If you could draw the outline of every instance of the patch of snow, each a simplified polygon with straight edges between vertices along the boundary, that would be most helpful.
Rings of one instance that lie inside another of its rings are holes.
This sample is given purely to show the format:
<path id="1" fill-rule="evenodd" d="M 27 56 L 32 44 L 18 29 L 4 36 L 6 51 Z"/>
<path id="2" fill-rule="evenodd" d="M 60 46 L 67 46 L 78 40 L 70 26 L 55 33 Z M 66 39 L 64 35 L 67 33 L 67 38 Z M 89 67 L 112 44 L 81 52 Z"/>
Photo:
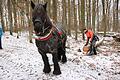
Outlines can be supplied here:
<path id="1" fill-rule="evenodd" d="M 53 70 L 53 65 L 51 65 L 51 69 L 52 71 L 48 74 L 43 73 L 43 67 L 44 65 L 41 56 L 37 50 L 36 46 L 33 39 L 33 43 L 29 43 L 28 38 L 28 34 L 26 33 L 21 33 L 21 35 L 19 39 L 16 38 L 16 34 L 13 35 L 15 36 L 11 36 L 7 33 L 5 33 L 3 37 L 2 44 L 3 42 L 3 50 L 0 50 L 0 80 L 120 80 L 120 56 L 116 56 L 120 53 L 116 53 L 114 52 L 110 55 L 106 56 L 101 53 L 98 52 L 98 55 L 94 56 L 85 56 L 82 51 L 83 46 L 85 43 L 80 37 L 77 41 L 73 38 L 68 36 L 67 45 L 65 46 L 70 47 L 66 49 L 67 61 L 68 59 L 67 63 L 63 64 L 59 62 L 60 67 L 62 74 L 57 76 L 52 74 Z M 110 47 L 102 46 L 101 45 L 100 49 L 102 48 L 103 51 L 106 51 Z M 52 57 L 49 53 L 48 55 L 50 64 L 53 64 L 52 59 Z M 79 47 L 81 50 L 81 52 L 78 52 Z M 112 49 L 111 46 L 110 49 Z"/>

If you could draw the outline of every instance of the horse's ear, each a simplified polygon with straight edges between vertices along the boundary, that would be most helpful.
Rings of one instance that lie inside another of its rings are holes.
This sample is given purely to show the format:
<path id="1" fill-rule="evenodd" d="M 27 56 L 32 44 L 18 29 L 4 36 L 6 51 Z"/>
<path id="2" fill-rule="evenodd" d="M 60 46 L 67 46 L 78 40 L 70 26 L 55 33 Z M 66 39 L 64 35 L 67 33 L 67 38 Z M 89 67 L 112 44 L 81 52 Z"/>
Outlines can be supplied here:
<path id="1" fill-rule="evenodd" d="M 31 6 L 33 10 L 35 6 L 36 5 L 32 2 L 34 1 L 31 1 Z"/>
<path id="2" fill-rule="evenodd" d="M 46 7 L 47 9 L 47 1 L 43 6 L 45 10 L 46 11 L 47 11 Z"/>

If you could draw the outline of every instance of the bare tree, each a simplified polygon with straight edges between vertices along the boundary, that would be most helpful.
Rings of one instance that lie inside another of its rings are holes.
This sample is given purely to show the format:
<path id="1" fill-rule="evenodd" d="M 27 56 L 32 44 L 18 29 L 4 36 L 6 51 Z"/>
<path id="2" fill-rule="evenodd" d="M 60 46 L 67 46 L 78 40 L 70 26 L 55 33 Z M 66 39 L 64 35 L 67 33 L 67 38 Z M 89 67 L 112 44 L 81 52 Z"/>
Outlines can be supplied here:
<path id="1" fill-rule="evenodd" d="M 96 8 L 96 12 L 97 22 L 97 31 L 99 31 L 99 0 L 97 0 Z"/>
<path id="2" fill-rule="evenodd" d="M 8 3 L 8 18 L 9 22 L 8 20 L 9 24 L 10 30 L 10 35 L 13 35 L 13 27 L 12 14 L 12 5 L 11 0 L 8 0 L 7 5 Z"/>
<path id="3" fill-rule="evenodd" d="M 30 5 L 29 6 L 30 2 L 29 0 L 26 0 L 26 11 L 27 13 L 26 14 L 28 21 L 29 34 L 29 42 L 32 43 L 32 31 L 33 31 L 32 27 L 31 14 L 31 10 L 32 12 Z"/>
<path id="4" fill-rule="evenodd" d="M 52 3 L 53 7 L 52 9 L 53 15 L 53 19 L 56 23 L 57 21 L 57 0 L 51 0 L 54 2 Z"/>
<path id="5" fill-rule="evenodd" d="M 81 30 L 81 13 L 80 8 L 81 10 L 80 4 L 80 0 L 78 0 L 78 14 L 79 26 L 78 28 Z"/>
<path id="6" fill-rule="evenodd" d="M 104 32 L 104 36 L 106 36 L 106 19 L 105 6 L 105 0 L 102 0 L 103 12 L 103 20 Z"/>
<path id="7" fill-rule="evenodd" d="M 119 27 L 118 23 L 119 25 L 118 12 L 119 0 L 114 0 L 113 5 L 113 31 L 117 31 L 118 29 L 118 25 Z"/>
<path id="8" fill-rule="evenodd" d="M 74 8 L 74 22 L 75 34 L 75 40 L 77 40 L 77 8 L 75 2 L 75 0 L 73 0 Z"/>
<path id="9" fill-rule="evenodd" d="M 92 26 L 94 33 L 95 31 L 95 24 L 96 12 L 95 13 L 96 5 L 96 0 L 92 0 Z"/>
<path id="10" fill-rule="evenodd" d="M 66 0 L 62 0 L 62 10 L 63 8 L 62 13 L 63 13 L 62 16 L 62 23 L 65 30 L 66 32 L 67 30 L 67 22 L 66 11 L 67 13 L 66 8 Z"/>
<path id="11" fill-rule="evenodd" d="M 0 14 L 2 26 L 4 33 L 5 31 L 4 21 L 3 14 L 3 4 L 2 6 L 3 1 L 4 0 L 0 1 Z"/>
<path id="12" fill-rule="evenodd" d="M 71 35 L 71 2 L 72 1 L 68 0 L 68 35 L 72 36 Z"/>
<path id="13" fill-rule="evenodd" d="M 87 0 L 89 1 L 89 7 L 88 10 L 89 8 L 88 13 L 88 26 L 91 27 L 91 0 Z"/>
<path id="14" fill-rule="evenodd" d="M 83 39 L 84 41 L 85 39 L 84 35 L 83 30 L 85 27 L 85 0 L 81 0 L 81 27 L 82 27 L 81 31 L 83 36 L 82 35 Z"/>

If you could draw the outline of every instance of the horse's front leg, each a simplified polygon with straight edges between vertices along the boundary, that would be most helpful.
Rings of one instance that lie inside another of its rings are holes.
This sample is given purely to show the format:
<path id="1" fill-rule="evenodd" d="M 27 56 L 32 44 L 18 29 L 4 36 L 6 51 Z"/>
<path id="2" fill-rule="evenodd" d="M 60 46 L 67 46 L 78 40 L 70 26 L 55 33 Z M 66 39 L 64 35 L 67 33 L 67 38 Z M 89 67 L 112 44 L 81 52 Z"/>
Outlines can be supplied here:
<path id="1" fill-rule="evenodd" d="M 44 63 L 44 67 L 43 72 L 45 73 L 49 73 L 51 70 L 49 63 L 48 58 L 46 54 L 47 53 L 42 53 L 39 51 L 42 57 Z"/>
<path id="2" fill-rule="evenodd" d="M 58 63 L 58 59 L 57 50 L 55 50 L 52 54 L 53 58 L 54 68 L 53 74 L 57 75 L 61 74 L 60 68 Z"/>

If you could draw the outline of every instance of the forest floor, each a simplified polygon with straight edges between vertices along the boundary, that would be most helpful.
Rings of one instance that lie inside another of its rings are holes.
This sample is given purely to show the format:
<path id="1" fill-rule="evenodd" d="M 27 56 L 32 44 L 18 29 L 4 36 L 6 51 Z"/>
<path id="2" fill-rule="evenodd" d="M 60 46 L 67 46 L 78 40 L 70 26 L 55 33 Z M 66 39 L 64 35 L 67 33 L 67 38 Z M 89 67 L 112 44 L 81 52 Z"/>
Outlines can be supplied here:
<path id="1" fill-rule="evenodd" d="M 80 36 L 78 40 L 76 40 L 72 37 L 68 37 L 67 44 L 66 46 L 69 47 L 65 50 L 67 51 L 66 56 L 67 54 L 67 63 L 63 64 L 59 62 L 62 74 L 57 76 L 52 73 L 53 72 L 52 57 L 50 54 L 48 54 L 49 58 L 49 63 L 50 61 L 52 71 L 48 74 L 43 73 L 43 62 L 41 56 L 38 52 L 34 42 L 34 40 L 33 39 L 33 43 L 29 43 L 28 38 L 28 34 L 26 33 L 22 33 L 19 39 L 16 38 L 16 34 L 12 34 L 15 36 L 11 36 L 7 33 L 5 33 L 2 39 L 3 45 L 3 50 L 0 50 L 0 80 L 120 80 L 120 47 L 119 42 L 115 42 L 113 38 L 111 37 L 105 37 L 104 40 L 103 44 L 99 47 L 98 46 L 97 52 L 98 54 L 94 56 L 87 56 L 83 54 L 83 50 L 82 52 L 78 52 L 79 47 L 82 51 L 83 46 L 85 42 L 81 39 L 81 37 Z"/>

